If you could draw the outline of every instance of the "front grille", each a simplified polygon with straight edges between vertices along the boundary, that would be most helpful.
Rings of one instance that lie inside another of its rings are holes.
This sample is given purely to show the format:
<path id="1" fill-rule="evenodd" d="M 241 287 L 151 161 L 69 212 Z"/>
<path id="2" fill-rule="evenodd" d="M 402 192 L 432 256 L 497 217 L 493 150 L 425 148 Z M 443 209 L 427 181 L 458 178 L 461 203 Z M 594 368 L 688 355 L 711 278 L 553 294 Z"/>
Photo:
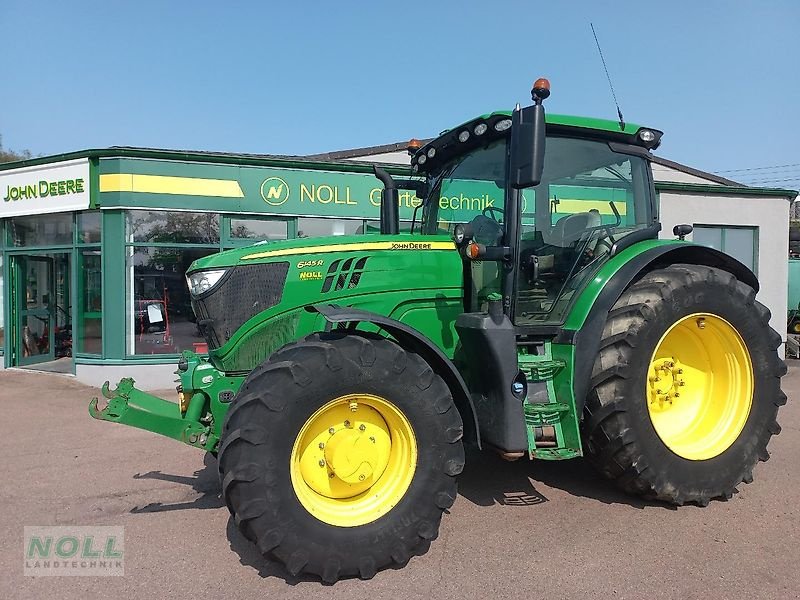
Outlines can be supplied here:
<path id="1" fill-rule="evenodd" d="M 217 348 L 225 344 L 230 337 L 250 318 L 263 311 L 280 303 L 289 267 L 289 262 L 247 265 L 235 267 L 230 273 L 226 274 L 221 282 L 211 290 L 192 301 L 192 305 L 198 320 L 198 326 L 210 348 Z"/>

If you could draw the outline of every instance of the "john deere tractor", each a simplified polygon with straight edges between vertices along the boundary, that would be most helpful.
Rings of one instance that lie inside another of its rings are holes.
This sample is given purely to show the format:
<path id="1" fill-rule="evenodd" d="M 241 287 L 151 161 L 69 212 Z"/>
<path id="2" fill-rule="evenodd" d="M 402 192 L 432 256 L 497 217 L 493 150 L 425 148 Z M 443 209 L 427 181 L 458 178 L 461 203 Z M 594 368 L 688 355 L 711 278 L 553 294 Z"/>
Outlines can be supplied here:
<path id="1" fill-rule="evenodd" d="M 187 275 L 197 322 L 209 346 L 208 359 L 185 351 L 178 365 L 179 402 L 163 400 L 135 389 L 130 378 L 103 392 L 108 402 L 89 404 L 92 417 L 150 430 L 217 455 L 224 499 L 240 531 L 268 557 L 284 564 L 291 574 L 310 573 L 329 583 L 348 576 L 371 577 L 379 570 L 425 552 L 438 533 L 442 513 L 454 504 L 466 444 L 513 459 L 562 460 L 584 456 L 623 491 L 677 505 L 730 497 L 741 482 L 751 483 L 756 462 L 768 459 L 767 442 L 779 429 L 775 415 L 786 400 L 779 383 L 786 370 L 776 351 L 782 338 L 768 326 L 769 311 L 755 299 L 759 281 L 750 270 L 726 254 L 685 241 L 690 225 L 675 227 L 675 239 L 659 240 L 658 208 L 649 160 L 663 133 L 628 123 L 545 114 L 542 101 L 550 95 L 547 80 L 534 83 L 532 106 L 484 115 L 449 130 L 414 150 L 409 178 L 401 181 L 376 168 L 383 185 L 380 234 L 289 240 L 227 251 L 195 261 Z M 398 189 L 412 189 L 422 200 L 408 231 L 399 232 Z"/>

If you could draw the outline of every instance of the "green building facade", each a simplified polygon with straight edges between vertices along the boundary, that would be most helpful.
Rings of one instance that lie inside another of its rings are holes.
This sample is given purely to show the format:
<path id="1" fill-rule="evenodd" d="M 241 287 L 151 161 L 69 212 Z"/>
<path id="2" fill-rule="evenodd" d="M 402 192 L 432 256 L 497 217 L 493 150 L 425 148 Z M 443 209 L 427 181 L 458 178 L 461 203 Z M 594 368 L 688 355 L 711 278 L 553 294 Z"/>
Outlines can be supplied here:
<path id="1" fill-rule="evenodd" d="M 226 249 L 271 240 L 377 232 L 381 187 L 369 163 L 350 160 L 401 162 L 405 159 L 401 143 L 358 152 L 347 151 L 311 158 L 120 148 L 91 150 L 0 165 L 0 367 L 27 367 L 75 374 L 80 381 L 96 385 L 132 374 L 144 390 L 169 386 L 181 350 L 206 351 L 190 305 L 184 274 L 194 259 Z M 788 207 L 797 192 L 746 187 L 654 156 L 663 237 L 670 237 L 673 224 L 693 223 L 698 241 L 732 254 L 758 273 L 763 285 L 758 297 L 772 310 L 775 329 L 785 331 L 787 284 Z M 467 221 L 498 201 L 502 190 L 486 182 L 460 182 L 439 199 L 440 215 L 451 221 Z M 566 213 L 596 208 L 603 219 L 610 219 L 609 202 L 624 211 L 625 200 L 612 195 L 600 202 L 580 196 L 579 190 L 569 188 L 560 193 L 558 212 Z M 422 204 L 410 191 L 400 192 L 401 229 L 409 229 Z M 408 166 L 384 165 L 393 175 L 409 176 Z"/>
<path id="2" fill-rule="evenodd" d="M 0 296 L 0 345 L 3 367 L 19 366 L 73 373 L 90 384 L 114 376 L 96 369 L 101 366 L 160 365 L 171 370 L 181 350 L 205 351 L 205 346 L 192 314 L 184 273 L 194 259 L 222 250 L 269 240 L 364 233 L 378 228 L 381 186 L 370 165 L 347 161 L 323 161 L 295 158 L 121 148 L 79 152 L 0 166 Z M 401 218 L 407 228 L 421 202 L 411 192 L 401 192 Z M 481 200 L 462 197 L 447 199 L 452 208 L 480 209 Z M 395 174 L 408 175 L 407 168 L 386 167 Z"/>

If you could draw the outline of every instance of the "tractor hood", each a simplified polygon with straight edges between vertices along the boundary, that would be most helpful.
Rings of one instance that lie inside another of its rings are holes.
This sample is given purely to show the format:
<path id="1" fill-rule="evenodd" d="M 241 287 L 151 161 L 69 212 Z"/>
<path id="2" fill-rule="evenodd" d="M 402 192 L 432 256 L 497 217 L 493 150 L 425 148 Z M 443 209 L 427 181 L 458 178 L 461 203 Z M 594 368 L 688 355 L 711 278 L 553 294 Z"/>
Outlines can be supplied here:
<path id="1" fill-rule="evenodd" d="M 264 243 L 224 252 L 195 261 L 187 274 L 194 309 L 200 330 L 208 343 L 212 359 L 228 372 L 251 369 L 282 345 L 295 339 L 297 330 L 314 330 L 314 324 L 306 321 L 320 317 L 304 310 L 306 306 L 323 303 L 357 307 L 395 318 L 410 305 L 428 302 L 433 306 L 445 299 L 463 304 L 463 274 L 461 258 L 450 236 L 406 235 L 379 235 L 340 236 Z"/>
<path id="2" fill-rule="evenodd" d="M 343 251 L 364 249 L 375 250 L 456 250 L 450 235 L 411 235 L 405 234 L 390 236 L 373 234 L 367 235 L 333 236 L 294 239 L 270 242 L 266 241 L 240 248 L 223 251 L 194 261 L 186 274 L 202 270 L 215 269 L 259 262 L 267 258 L 287 257 L 284 260 L 291 260 L 291 257 L 307 254 L 324 254 Z"/>

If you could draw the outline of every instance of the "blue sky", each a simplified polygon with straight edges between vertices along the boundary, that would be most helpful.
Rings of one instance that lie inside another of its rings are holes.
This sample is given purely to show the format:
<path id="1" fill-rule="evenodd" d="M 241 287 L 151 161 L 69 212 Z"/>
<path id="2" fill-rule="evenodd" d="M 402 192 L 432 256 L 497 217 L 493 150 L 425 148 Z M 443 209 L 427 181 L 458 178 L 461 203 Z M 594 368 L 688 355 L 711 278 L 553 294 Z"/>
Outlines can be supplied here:
<path id="1" fill-rule="evenodd" d="M 660 155 L 710 171 L 793 165 L 777 169 L 736 173 L 742 180 L 785 179 L 779 185 L 798 188 L 799 179 L 800 95 L 800 1 L 544 2 L 345 2 L 164 2 L 45 2 L 5 0 L 0 4 L 3 57 L 0 69 L 0 129 L 4 147 L 42 154 L 116 145 L 288 154 L 304 154 L 426 137 L 479 114 L 528 101 L 531 81 L 541 75 L 551 78 L 553 93 L 546 106 L 551 112 L 615 118 L 615 110 L 588 22 L 594 22 L 626 120 L 666 131 Z"/>

